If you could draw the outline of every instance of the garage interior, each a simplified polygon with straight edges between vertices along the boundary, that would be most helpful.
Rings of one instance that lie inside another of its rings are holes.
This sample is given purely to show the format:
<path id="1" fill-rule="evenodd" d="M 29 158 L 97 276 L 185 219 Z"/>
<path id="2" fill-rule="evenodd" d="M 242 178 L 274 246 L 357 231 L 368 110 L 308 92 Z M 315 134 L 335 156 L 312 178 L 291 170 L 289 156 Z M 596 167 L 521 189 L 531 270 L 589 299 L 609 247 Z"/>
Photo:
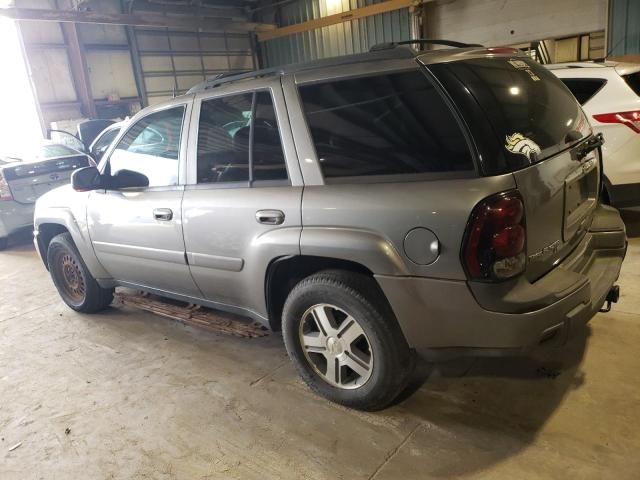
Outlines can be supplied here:
<path id="1" fill-rule="evenodd" d="M 640 478 L 640 393 L 638 345 L 640 341 L 640 208 L 623 209 L 629 244 L 620 279 L 621 297 L 610 313 L 598 313 L 579 336 L 563 346 L 542 345 L 528 356 L 500 358 L 480 357 L 451 358 L 439 363 L 422 356 L 408 388 L 391 407 L 379 412 L 361 412 L 336 405 L 312 393 L 296 374 L 278 332 L 255 338 L 239 338 L 179 322 L 123 305 L 92 316 L 77 314 L 64 305 L 33 246 L 31 231 L 16 233 L 0 256 L 0 479 L 52 478 L 265 479 L 459 479 Z M 125 119 L 146 108 L 182 95 L 195 85 L 214 76 L 368 51 L 375 44 L 421 38 L 442 38 L 475 44 L 516 47 L 542 63 L 615 60 L 640 63 L 640 5 L 632 0 L 104 0 L 16 0 L 0 6 L 0 16 L 14 21 L 41 135 L 52 129 L 77 133 L 77 124 L 90 119 Z"/>

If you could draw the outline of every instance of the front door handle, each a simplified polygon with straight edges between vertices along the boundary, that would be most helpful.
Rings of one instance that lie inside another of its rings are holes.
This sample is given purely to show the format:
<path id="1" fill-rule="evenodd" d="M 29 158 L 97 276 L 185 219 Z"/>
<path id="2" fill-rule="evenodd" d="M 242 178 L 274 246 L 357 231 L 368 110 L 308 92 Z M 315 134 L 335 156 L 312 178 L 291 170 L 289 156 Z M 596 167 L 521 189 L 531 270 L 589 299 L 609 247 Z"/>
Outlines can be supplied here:
<path id="1" fill-rule="evenodd" d="M 168 221 L 172 220 L 173 216 L 173 213 L 171 209 L 167 208 L 159 208 L 153 210 L 154 219 L 164 221 Z"/>
<path id="2" fill-rule="evenodd" d="M 270 225 L 279 225 L 283 223 L 285 219 L 285 215 L 282 211 L 278 210 L 260 210 L 256 212 L 256 219 L 258 223 Z"/>

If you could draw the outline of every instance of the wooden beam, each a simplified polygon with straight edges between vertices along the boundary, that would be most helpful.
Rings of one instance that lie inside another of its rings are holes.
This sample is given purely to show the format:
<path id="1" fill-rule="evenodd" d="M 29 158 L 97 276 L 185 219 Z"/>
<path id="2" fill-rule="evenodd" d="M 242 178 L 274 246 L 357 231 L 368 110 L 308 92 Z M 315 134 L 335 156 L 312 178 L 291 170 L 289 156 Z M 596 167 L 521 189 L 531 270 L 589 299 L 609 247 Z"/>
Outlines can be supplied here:
<path id="1" fill-rule="evenodd" d="M 229 18 L 180 15 L 167 15 L 149 12 L 124 14 L 120 13 L 107 13 L 88 11 L 64 10 L 50 10 L 27 8 L 10 8 L 0 8 L 0 16 L 22 21 L 68 22 L 73 23 L 102 24 L 155 27 L 187 28 L 208 31 L 246 32 L 253 31 L 259 32 L 275 28 L 274 25 L 246 21 L 238 18 Z"/>
<path id="2" fill-rule="evenodd" d="M 374 15 L 419 5 L 421 0 L 388 0 L 376 4 L 332 15 L 330 15 L 309 21 L 264 31 L 258 31 L 257 37 L 260 42 L 307 31 Z"/>
<path id="3" fill-rule="evenodd" d="M 98 116 L 92 93 L 88 72 L 85 55 L 79 40 L 76 24 L 72 23 L 64 23 L 61 25 L 67 47 L 67 51 L 76 94 L 82 105 L 82 113 L 90 119 L 94 119 Z"/>

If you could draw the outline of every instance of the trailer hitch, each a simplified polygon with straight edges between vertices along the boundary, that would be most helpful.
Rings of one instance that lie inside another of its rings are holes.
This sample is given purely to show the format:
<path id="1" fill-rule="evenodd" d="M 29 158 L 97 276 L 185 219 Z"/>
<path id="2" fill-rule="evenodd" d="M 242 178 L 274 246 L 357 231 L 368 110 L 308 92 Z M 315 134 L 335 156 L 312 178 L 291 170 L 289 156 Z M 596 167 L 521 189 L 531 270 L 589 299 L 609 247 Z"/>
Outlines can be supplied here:
<path id="1" fill-rule="evenodd" d="M 615 285 L 611 287 L 607 295 L 605 300 L 606 306 L 598 311 L 604 313 L 610 312 L 612 303 L 617 303 L 619 299 L 620 291 L 619 286 Z"/>

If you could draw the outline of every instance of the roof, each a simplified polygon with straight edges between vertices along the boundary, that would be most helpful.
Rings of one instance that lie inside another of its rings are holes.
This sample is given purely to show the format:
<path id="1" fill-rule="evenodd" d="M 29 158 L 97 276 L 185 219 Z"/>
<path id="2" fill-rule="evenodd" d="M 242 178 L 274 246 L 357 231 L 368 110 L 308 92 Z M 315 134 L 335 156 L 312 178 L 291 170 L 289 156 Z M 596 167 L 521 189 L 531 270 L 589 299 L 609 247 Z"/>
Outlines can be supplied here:
<path id="1" fill-rule="evenodd" d="M 422 62 L 431 63 L 454 60 L 458 60 L 480 55 L 503 56 L 523 56 L 524 54 L 516 49 L 508 47 L 492 47 L 486 48 L 478 44 L 466 44 L 449 40 L 418 39 L 405 41 L 385 43 L 374 46 L 369 52 L 328 58 L 301 63 L 254 71 L 235 74 L 224 74 L 207 80 L 191 88 L 186 94 L 200 92 L 224 84 L 251 78 L 251 79 L 268 76 L 276 76 L 312 70 L 323 69 L 345 65 L 354 65 L 369 62 L 377 62 L 387 60 L 408 60 L 420 57 Z M 423 44 L 447 46 L 452 48 L 423 51 L 416 51 L 407 46 L 414 44 Z"/>
<path id="2" fill-rule="evenodd" d="M 599 69 L 602 68 L 613 68 L 620 75 L 624 75 L 640 71 L 640 64 L 622 62 L 612 61 L 607 61 L 598 63 L 590 61 L 586 61 L 582 62 L 571 62 L 545 65 L 545 67 L 551 70 L 559 70 L 580 69 L 584 68 L 588 69 L 595 68 Z"/>
<path id="3" fill-rule="evenodd" d="M 607 67 L 616 66 L 609 63 L 617 63 L 613 62 L 598 63 L 591 61 L 584 61 L 582 62 L 568 62 L 564 63 L 548 64 L 544 65 L 547 69 L 552 70 L 566 69 L 579 68 L 603 68 Z"/>
<path id="4" fill-rule="evenodd" d="M 417 52 L 409 48 L 400 47 L 396 48 L 381 49 L 369 52 L 322 59 L 247 72 L 242 72 L 235 74 L 224 74 L 207 80 L 191 88 L 186 94 L 191 94 L 211 88 L 219 85 L 251 78 L 255 78 L 267 76 L 277 76 L 311 70 L 327 68 L 343 65 L 398 59 L 411 59 L 423 54 L 426 52 Z"/>

